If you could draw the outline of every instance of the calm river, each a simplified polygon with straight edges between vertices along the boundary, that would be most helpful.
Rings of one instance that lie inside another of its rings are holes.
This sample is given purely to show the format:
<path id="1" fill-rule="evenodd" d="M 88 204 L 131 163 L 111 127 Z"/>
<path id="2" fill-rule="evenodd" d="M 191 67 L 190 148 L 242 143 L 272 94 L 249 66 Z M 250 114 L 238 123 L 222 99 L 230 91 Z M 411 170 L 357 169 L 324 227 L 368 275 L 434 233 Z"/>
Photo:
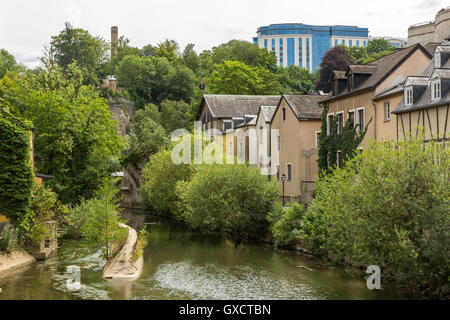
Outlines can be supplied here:
<path id="1" fill-rule="evenodd" d="M 248 244 L 235 245 L 225 238 L 216 236 L 205 236 L 189 231 L 182 226 L 164 221 L 159 221 L 145 215 L 135 213 L 130 215 L 130 224 L 136 228 L 148 222 L 149 242 L 144 254 L 145 258 L 144 270 L 140 278 L 135 282 L 106 280 L 102 279 L 102 268 L 105 262 L 100 256 L 100 251 L 89 247 L 85 242 L 77 240 L 61 240 L 57 256 L 45 262 L 39 262 L 0 276 L 0 299 L 402 299 L 415 297 L 398 289 L 387 287 L 380 291 L 367 290 L 364 277 L 353 275 L 339 268 L 333 269 L 321 267 L 317 262 L 297 254 L 278 252 L 269 246 Z M 66 267 L 75 265 L 81 267 L 81 288 L 77 291 L 70 291 L 66 284 L 69 277 Z M 299 269 L 298 265 L 305 266 L 313 270 Z"/>

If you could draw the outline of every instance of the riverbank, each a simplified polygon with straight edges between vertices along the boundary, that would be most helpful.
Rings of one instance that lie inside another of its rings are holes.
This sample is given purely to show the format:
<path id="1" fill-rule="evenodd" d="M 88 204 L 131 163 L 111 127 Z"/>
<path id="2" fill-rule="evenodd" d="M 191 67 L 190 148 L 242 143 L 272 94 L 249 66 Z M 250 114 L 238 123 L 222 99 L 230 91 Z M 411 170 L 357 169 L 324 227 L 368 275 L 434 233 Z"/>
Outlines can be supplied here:
<path id="1" fill-rule="evenodd" d="M 0 274 L 3 274 L 9 272 L 27 265 L 32 263 L 36 261 L 35 258 L 22 249 L 13 250 L 9 253 L 4 252 L 0 252 Z"/>

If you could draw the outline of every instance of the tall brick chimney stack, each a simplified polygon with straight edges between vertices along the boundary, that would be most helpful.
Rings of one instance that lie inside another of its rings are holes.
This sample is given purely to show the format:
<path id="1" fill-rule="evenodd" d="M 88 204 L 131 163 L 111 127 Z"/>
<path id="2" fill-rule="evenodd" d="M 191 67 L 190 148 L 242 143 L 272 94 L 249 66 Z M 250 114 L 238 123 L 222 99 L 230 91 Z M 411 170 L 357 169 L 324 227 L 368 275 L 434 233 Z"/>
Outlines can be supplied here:
<path id="1" fill-rule="evenodd" d="M 116 26 L 112 26 L 111 29 L 111 56 L 113 56 L 117 54 L 118 42 L 118 27 Z"/>

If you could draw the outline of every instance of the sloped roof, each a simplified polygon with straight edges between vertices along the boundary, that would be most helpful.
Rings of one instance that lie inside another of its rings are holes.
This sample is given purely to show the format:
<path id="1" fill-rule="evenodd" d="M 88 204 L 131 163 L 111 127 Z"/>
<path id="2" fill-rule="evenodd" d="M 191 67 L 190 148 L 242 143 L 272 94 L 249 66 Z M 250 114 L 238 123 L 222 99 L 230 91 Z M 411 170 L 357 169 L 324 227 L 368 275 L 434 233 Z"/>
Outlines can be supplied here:
<path id="1" fill-rule="evenodd" d="M 366 74 L 372 74 L 377 67 L 376 65 L 367 64 L 365 65 L 349 65 L 349 73 Z"/>
<path id="2" fill-rule="evenodd" d="M 262 106 L 260 107 L 260 111 L 262 115 L 265 122 L 271 122 L 272 119 L 275 112 L 277 108 L 276 104 L 275 106 Z"/>
<path id="3" fill-rule="evenodd" d="M 373 89 L 379 85 L 383 81 L 396 69 L 411 55 L 417 50 L 422 50 L 430 59 L 433 56 L 420 45 L 421 44 L 417 44 L 403 49 L 400 49 L 389 55 L 380 58 L 374 61 L 369 64 L 365 65 L 372 69 L 371 75 L 357 87 L 349 91 L 346 87 L 340 94 L 331 97 L 326 101 L 331 101 L 350 94 L 354 94 L 359 92 Z"/>
<path id="4" fill-rule="evenodd" d="M 203 98 L 197 115 L 197 119 L 200 115 L 202 106 L 204 101 L 208 106 L 214 118 L 223 118 L 242 117 L 245 115 L 256 115 L 258 112 L 261 105 L 277 105 L 281 97 L 282 96 L 243 95 L 223 95 L 207 94 L 203 96 Z"/>
<path id="5" fill-rule="evenodd" d="M 329 97 L 329 95 L 311 94 L 306 95 L 283 95 L 284 100 L 285 99 L 296 115 L 298 119 L 320 119 L 322 114 L 322 109 L 319 103 Z"/>

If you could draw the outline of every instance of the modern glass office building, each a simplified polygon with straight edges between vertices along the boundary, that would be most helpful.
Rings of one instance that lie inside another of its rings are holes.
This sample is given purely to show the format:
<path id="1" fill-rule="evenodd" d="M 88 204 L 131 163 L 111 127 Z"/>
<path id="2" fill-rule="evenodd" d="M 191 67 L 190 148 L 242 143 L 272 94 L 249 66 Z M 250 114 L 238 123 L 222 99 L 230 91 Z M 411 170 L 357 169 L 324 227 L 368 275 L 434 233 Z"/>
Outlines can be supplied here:
<path id="1" fill-rule="evenodd" d="M 323 56 L 330 49 L 341 44 L 352 46 L 366 47 L 368 42 L 368 36 L 369 32 L 368 28 L 361 28 L 354 26 L 319 26 L 307 25 L 299 23 L 293 23 L 289 24 L 273 24 L 258 28 L 257 33 L 257 37 L 253 38 L 254 43 L 261 47 L 276 53 L 278 60 L 278 65 L 285 67 L 292 65 L 297 65 L 313 72 L 318 70 Z"/>

